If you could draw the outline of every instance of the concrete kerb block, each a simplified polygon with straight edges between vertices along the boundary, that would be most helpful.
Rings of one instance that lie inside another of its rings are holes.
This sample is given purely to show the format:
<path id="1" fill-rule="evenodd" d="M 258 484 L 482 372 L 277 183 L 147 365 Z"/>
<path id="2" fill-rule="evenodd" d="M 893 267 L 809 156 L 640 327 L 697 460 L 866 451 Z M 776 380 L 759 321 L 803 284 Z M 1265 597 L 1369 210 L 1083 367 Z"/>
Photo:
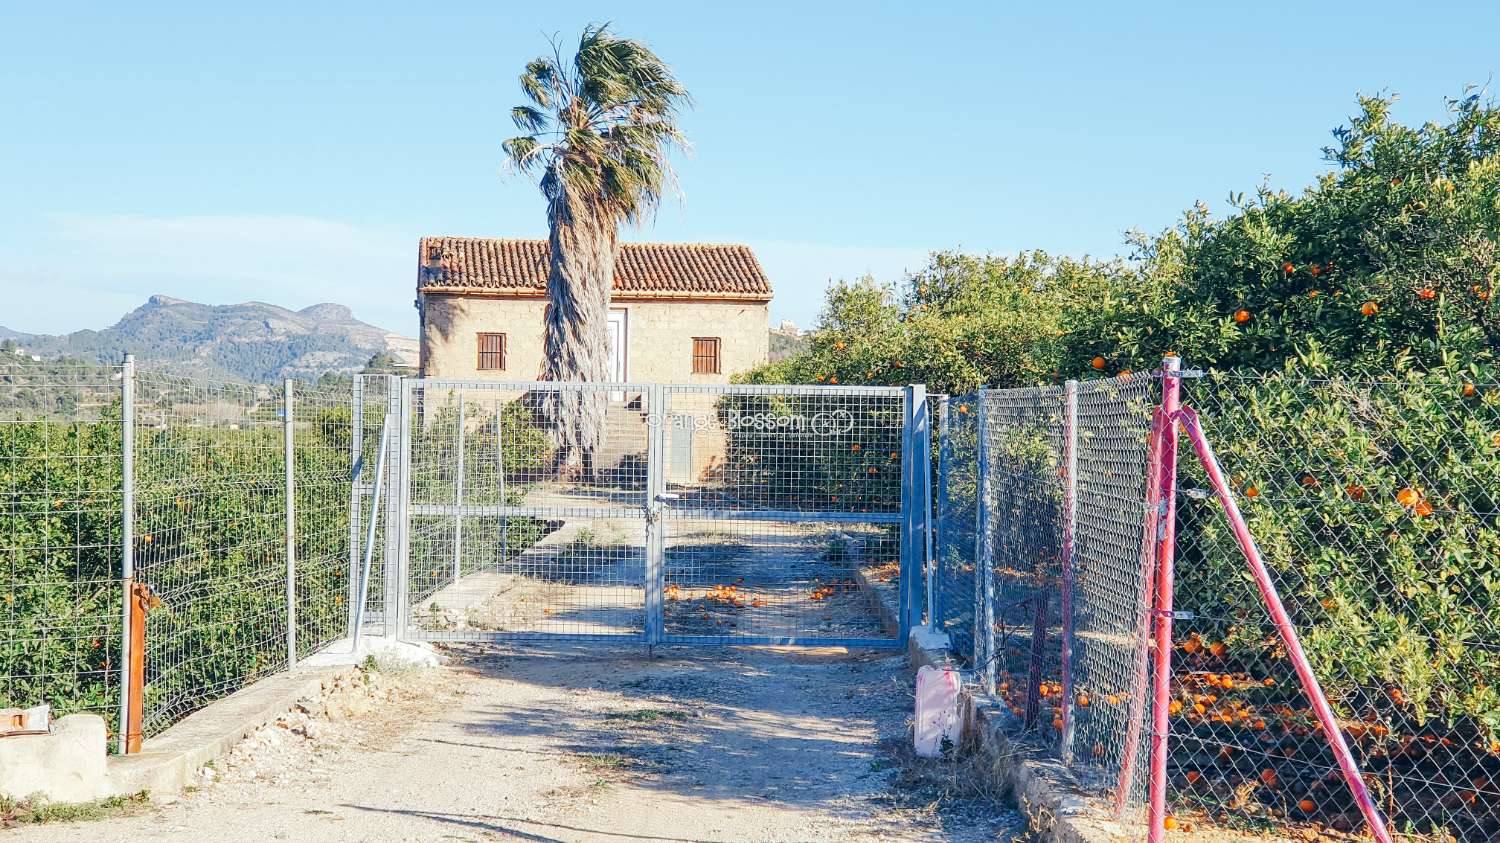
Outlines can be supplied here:
<path id="1" fill-rule="evenodd" d="M 37 797 L 53 802 L 88 802 L 111 795 L 106 781 L 107 731 L 104 718 L 93 714 L 72 714 L 54 721 L 50 734 L 12 736 L 0 740 L 0 794 L 16 800 Z"/>
<path id="2" fill-rule="evenodd" d="M 305 658 L 299 663 L 309 667 L 332 667 L 358 665 L 371 658 L 378 662 L 391 663 L 420 667 L 437 667 L 446 663 L 449 658 L 439 653 L 430 643 L 405 641 L 383 636 L 361 636 L 358 647 L 351 652 L 350 641 L 347 637 L 334 642 L 319 652 Z"/>

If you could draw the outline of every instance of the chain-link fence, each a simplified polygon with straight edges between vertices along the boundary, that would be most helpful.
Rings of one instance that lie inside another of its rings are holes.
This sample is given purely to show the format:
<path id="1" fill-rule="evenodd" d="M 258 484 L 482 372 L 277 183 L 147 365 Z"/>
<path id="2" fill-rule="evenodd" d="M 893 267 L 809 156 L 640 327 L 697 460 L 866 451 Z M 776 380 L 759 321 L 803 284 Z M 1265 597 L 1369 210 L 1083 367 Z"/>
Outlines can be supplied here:
<path id="1" fill-rule="evenodd" d="M 1146 374 L 1050 388 L 981 391 L 951 398 L 941 407 L 933 589 L 935 626 L 949 634 L 953 650 L 973 668 L 983 689 L 1005 705 L 1016 731 L 1037 742 L 1057 744 L 1085 786 L 1102 795 L 1120 791 L 1122 766 L 1129 769 L 1121 805 L 1127 823 L 1138 827 L 1145 794 L 1145 752 L 1129 749 L 1144 742 L 1147 675 L 1143 619 L 1151 557 L 1147 552 L 1146 477 L 1153 413 L 1159 401 L 1159 378 Z"/>
<path id="2" fill-rule="evenodd" d="M 1467 376 L 1306 377 L 1226 374 L 1187 383 L 1183 402 L 1195 407 L 1368 786 L 1395 831 L 1424 839 L 1488 840 L 1500 833 L 1500 411 L 1500 389 Z M 1177 606 L 1193 616 L 1176 624 L 1170 780 L 1175 804 L 1223 823 L 1254 827 L 1291 822 L 1353 831 L 1362 821 L 1252 580 L 1222 513 L 1194 459 L 1184 459 L 1178 521 Z"/>
<path id="3" fill-rule="evenodd" d="M 208 381 L 122 367 L 23 360 L 0 367 L 0 491 L 3 495 L 4 639 L 0 643 L 0 706 L 51 705 L 57 714 L 86 711 L 104 715 L 116 733 L 129 678 L 122 668 L 123 578 L 128 571 L 154 595 L 146 616 L 142 731 L 148 737 L 211 701 L 285 666 L 345 634 L 349 590 L 351 426 L 348 391 L 297 384 L 274 387 Z"/>
<path id="4" fill-rule="evenodd" d="M 1459 375 L 1326 377 L 1212 374 L 1186 380 L 1183 403 L 1196 409 L 1366 786 L 1396 834 L 1419 840 L 1489 840 L 1500 831 L 1500 561 L 1500 388 Z M 1085 785 L 1138 819 L 1147 785 L 1151 675 L 1147 629 L 1155 560 L 1146 476 L 1160 377 L 1137 376 L 1084 382 L 1070 401 L 1069 389 L 989 390 L 949 400 L 940 430 L 934 617 L 981 685 L 1003 703 L 1019 736 L 1054 746 Z M 1173 672 L 1168 701 L 1168 797 L 1173 826 L 1290 833 L 1359 832 L 1365 822 L 1228 521 L 1186 441 L 1178 469 Z"/>

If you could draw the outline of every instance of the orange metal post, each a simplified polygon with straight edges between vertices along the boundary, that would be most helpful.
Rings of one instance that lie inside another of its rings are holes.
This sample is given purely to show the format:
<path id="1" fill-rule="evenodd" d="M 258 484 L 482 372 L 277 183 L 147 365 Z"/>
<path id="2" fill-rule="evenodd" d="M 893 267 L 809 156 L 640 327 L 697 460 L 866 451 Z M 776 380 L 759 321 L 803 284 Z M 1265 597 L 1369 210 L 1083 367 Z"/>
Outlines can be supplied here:
<path id="1" fill-rule="evenodd" d="M 129 707 L 127 716 L 125 750 L 129 754 L 141 752 L 143 724 L 143 703 L 146 612 L 159 603 L 158 599 L 144 583 L 133 582 L 131 586 L 130 621 Z"/>

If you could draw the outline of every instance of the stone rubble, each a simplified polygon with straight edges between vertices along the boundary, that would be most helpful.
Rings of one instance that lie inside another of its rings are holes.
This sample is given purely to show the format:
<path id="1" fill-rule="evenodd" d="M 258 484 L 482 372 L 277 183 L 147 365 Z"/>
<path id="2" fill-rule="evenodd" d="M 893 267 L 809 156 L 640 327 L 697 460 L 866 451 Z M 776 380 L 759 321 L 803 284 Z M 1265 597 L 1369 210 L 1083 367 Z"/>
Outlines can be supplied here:
<path id="1" fill-rule="evenodd" d="M 318 697 L 304 699 L 274 721 L 264 725 L 246 737 L 218 761 L 199 770 L 195 786 L 201 789 L 234 782 L 261 781 L 284 785 L 288 770 L 300 769 L 315 775 L 326 774 L 327 770 L 315 762 L 320 750 L 346 745 L 357 739 L 360 731 L 354 721 L 376 713 L 389 704 L 422 692 L 417 686 L 425 684 L 413 676 L 395 676 L 375 670 L 353 668 L 324 680 Z"/>

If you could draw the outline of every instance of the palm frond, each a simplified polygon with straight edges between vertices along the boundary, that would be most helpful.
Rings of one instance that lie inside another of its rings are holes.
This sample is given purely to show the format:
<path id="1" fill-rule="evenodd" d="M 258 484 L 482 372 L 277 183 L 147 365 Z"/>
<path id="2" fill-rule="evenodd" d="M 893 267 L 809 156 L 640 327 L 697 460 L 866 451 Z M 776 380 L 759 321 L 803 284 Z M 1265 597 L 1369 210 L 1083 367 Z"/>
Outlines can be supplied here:
<path id="1" fill-rule="evenodd" d="M 554 39 L 554 58 L 541 57 L 528 63 L 521 79 L 523 91 L 532 104 L 512 108 L 512 120 L 526 134 L 505 142 L 504 147 L 511 165 L 524 172 L 543 172 L 541 188 L 550 199 L 565 190 L 570 203 L 584 202 L 622 222 L 639 222 L 655 211 L 667 186 L 676 184 L 668 156 L 672 150 L 688 146 L 677 124 L 677 114 L 692 101 L 667 64 L 640 41 L 615 36 L 607 24 L 589 24 L 580 35 L 572 61 L 562 58 L 560 42 Z M 552 140 L 547 144 L 537 137 L 545 131 Z"/>

